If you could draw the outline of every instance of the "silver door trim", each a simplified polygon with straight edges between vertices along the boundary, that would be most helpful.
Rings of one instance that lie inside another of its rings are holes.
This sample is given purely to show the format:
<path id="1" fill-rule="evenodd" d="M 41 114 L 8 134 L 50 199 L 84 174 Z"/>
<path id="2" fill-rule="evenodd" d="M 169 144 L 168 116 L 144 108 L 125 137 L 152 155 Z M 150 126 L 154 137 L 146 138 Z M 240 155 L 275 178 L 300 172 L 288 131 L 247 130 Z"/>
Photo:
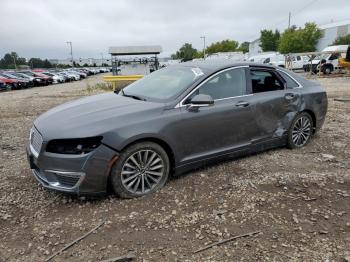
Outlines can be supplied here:
<path id="1" fill-rule="evenodd" d="M 276 69 L 276 71 L 284 73 L 287 75 L 298 84 L 298 87 L 295 87 L 291 89 L 299 88 L 303 88 L 303 86 L 291 75 L 289 73 L 279 69 Z M 288 90 L 288 88 L 285 89 Z"/>

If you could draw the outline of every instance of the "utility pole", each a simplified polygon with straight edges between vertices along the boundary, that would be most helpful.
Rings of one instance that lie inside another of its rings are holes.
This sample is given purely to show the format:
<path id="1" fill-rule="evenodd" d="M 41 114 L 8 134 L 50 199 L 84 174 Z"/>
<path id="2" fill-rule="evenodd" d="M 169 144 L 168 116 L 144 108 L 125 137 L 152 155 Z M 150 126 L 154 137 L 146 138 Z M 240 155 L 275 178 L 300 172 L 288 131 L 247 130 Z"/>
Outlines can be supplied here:
<path id="1" fill-rule="evenodd" d="M 15 56 L 11 55 L 13 59 L 15 68 L 17 71 L 17 68 Z"/>
<path id="2" fill-rule="evenodd" d="M 290 28 L 291 20 L 291 12 L 289 12 L 288 26 L 288 30 Z"/>
<path id="3" fill-rule="evenodd" d="M 71 41 L 67 41 L 66 43 L 70 45 L 70 53 L 71 57 L 72 67 L 74 66 L 73 58 L 72 43 Z"/>
<path id="4" fill-rule="evenodd" d="M 205 59 L 206 55 L 205 56 L 206 42 L 206 37 L 204 36 L 199 37 L 202 39 L 203 39 L 204 46 L 203 47 L 203 59 Z"/>
<path id="5" fill-rule="evenodd" d="M 101 66 L 103 66 L 104 56 L 103 58 L 103 53 L 101 51 L 101 55 L 102 59 L 101 62 Z"/>

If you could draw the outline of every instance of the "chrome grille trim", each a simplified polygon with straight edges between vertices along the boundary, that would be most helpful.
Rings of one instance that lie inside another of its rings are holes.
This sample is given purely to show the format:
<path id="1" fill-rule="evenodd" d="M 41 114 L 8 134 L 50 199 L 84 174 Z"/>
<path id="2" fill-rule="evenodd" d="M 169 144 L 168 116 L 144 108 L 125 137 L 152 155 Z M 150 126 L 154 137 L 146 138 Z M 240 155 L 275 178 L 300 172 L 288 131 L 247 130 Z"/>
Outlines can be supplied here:
<path id="1" fill-rule="evenodd" d="M 42 171 L 39 169 L 34 168 L 36 169 L 32 169 L 32 172 L 37 180 L 45 187 L 47 187 L 53 189 L 62 190 L 72 192 L 78 188 L 84 179 L 86 175 L 84 172 L 70 172 L 64 171 L 48 170 Z"/>
<path id="2" fill-rule="evenodd" d="M 41 150 L 42 145 L 43 143 L 43 139 L 41 135 L 35 127 L 33 126 L 30 132 L 30 148 L 32 152 L 35 157 L 38 157 Z"/>

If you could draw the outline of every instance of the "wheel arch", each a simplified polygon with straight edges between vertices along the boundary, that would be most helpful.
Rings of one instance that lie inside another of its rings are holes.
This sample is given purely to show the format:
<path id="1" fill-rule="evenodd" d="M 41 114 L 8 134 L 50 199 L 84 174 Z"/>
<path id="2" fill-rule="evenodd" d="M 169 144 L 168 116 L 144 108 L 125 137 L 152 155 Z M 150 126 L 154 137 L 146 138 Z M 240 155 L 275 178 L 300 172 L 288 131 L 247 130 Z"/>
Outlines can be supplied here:
<path id="1" fill-rule="evenodd" d="M 163 139 L 157 137 L 149 136 L 147 137 L 137 138 L 131 141 L 130 141 L 121 148 L 121 152 L 122 151 L 131 146 L 138 143 L 145 142 L 152 142 L 159 145 L 160 146 L 164 149 L 167 154 L 169 158 L 170 166 L 170 172 L 171 176 L 174 172 L 175 166 L 175 156 L 173 148 Z"/>
<path id="2" fill-rule="evenodd" d="M 309 109 L 305 109 L 299 113 L 303 113 L 303 112 L 307 113 L 311 116 L 313 123 L 313 133 L 317 132 L 316 131 L 316 128 L 317 122 L 315 113 L 311 110 Z"/>

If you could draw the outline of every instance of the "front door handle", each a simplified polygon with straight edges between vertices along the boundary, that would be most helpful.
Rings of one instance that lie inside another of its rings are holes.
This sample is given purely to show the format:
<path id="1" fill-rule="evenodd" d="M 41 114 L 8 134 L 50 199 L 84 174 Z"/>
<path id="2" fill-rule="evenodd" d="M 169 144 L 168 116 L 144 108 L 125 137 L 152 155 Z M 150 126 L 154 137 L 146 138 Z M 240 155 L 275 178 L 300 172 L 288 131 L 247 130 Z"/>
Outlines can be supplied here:
<path id="1" fill-rule="evenodd" d="M 249 106 L 249 103 L 245 101 L 240 101 L 234 106 L 239 107 L 245 107 Z"/>
<path id="2" fill-rule="evenodd" d="M 295 94 L 293 93 L 286 93 L 284 97 L 285 97 L 286 100 L 293 100 L 295 96 Z"/>

